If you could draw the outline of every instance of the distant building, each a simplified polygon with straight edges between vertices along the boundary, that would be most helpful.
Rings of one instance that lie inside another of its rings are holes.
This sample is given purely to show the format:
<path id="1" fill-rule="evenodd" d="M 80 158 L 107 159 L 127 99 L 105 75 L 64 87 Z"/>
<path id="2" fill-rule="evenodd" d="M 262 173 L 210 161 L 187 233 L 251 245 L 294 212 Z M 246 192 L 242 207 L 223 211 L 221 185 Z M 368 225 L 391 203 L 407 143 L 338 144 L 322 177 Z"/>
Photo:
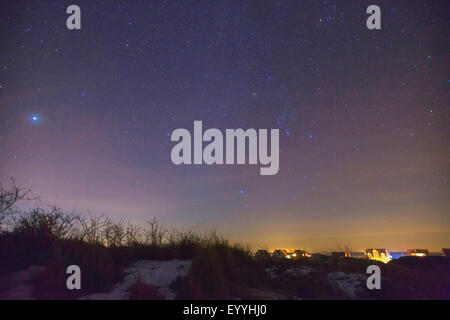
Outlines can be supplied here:
<path id="1" fill-rule="evenodd" d="M 430 250 L 429 255 L 430 256 L 443 256 L 443 253 L 441 252 L 431 252 Z"/>
<path id="2" fill-rule="evenodd" d="M 341 252 L 331 252 L 331 256 L 336 257 L 343 257 L 347 258 L 352 257 L 352 253 L 348 250 Z"/>
<path id="3" fill-rule="evenodd" d="M 445 256 L 449 258 L 450 258 L 450 248 L 443 248 L 442 250 Z"/>
<path id="4" fill-rule="evenodd" d="M 429 250 L 427 249 L 407 249 L 407 254 L 408 256 L 423 257 L 429 256 Z"/>
<path id="5" fill-rule="evenodd" d="M 346 256 L 346 252 L 331 252 L 331 256 L 336 257 L 340 257 L 345 258 Z"/>
<path id="6" fill-rule="evenodd" d="M 366 255 L 369 259 L 379 261 L 386 263 L 390 261 L 392 259 L 388 253 L 386 249 L 376 249 L 372 248 L 370 249 L 366 249 Z"/>
<path id="7" fill-rule="evenodd" d="M 401 257 L 409 255 L 406 253 L 408 252 L 389 252 L 390 255 L 392 259 L 397 259 Z"/>
<path id="8" fill-rule="evenodd" d="M 311 257 L 311 253 L 305 250 L 297 249 L 299 250 L 294 250 L 294 251 L 291 255 L 292 258 L 309 258 Z"/>
<path id="9" fill-rule="evenodd" d="M 286 250 L 280 249 L 276 249 L 278 250 L 274 250 L 273 254 L 272 252 L 272 257 L 277 258 L 291 258 L 291 257 L 287 252 Z"/>
<path id="10" fill-rule="evenodd" d="M 350 252 L 350 257 L 355 258 L 364 259 L 368 257 L 366 255 L 365 252 L 354 251 L 352 251 L 354 252 Z"/>
<path id="11" fill-rule="evenodd" d="M 269 252 L 267 250 L 259 249 L 261 250 L 257 250 L 255 254 L 255 257 L 262 258 L 269 258 L 270 256 Z"/>

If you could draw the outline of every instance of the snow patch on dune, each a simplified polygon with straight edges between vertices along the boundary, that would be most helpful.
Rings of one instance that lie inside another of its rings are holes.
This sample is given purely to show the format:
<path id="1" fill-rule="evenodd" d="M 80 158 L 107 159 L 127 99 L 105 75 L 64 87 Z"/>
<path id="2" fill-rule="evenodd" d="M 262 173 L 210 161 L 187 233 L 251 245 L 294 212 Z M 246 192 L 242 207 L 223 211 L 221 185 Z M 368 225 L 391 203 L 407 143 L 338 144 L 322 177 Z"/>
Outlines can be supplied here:
<path id="1" fill-rule="evenodd" d="M 45 269 L 45 267 L 36 265 L 31 265 L 26 269 L 14 272 L 8 275 L 1 281 L 7 289 L 5 293 L 0 294 L 0 299 L 15 300 L 28 300 L 33 298 L 32 296 L 34 289 L 30 283 L 34 278 L 42 273 Z"/>
<path id="2" fill-rule="evenodd" d="M 176 292 L 169 287 L 178 277 L 185 277 L 187 274 L 192 263 L 192 260 L 170 260 L 166 261 L 144 260 L 139 260 L 124 271 L 125 275 L 121 282 L 117 283 L 109 293 L 98 293 L 85 296 L 79 299 L 98 300 L 121 300 L 128 299 L 131 293 L 130 291 L 139 280 L 143 284 L 152 286 L 166 299 L 171 300 L 175 298 Z"/>
<path id="3" fill-rule="evenodd" d="M 356 299 L 358 298 L 358 294 L 361 290 L 367 277 L 361 274 L 350 273 L 348 274 L 340 271 L 338 272 L 333 272 L 328 274 L 328 279 L 332 287 L 339 290 L 343 291 L 349 298 Z"/>

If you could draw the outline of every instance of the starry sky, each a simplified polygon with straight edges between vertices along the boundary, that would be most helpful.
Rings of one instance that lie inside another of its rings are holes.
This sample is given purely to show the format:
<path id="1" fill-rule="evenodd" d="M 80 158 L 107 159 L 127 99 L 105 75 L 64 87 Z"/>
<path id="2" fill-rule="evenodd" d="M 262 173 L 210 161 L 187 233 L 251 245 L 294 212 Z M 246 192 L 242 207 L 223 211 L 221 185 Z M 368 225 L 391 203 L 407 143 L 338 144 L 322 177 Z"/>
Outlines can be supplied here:
<path id="1" fill-rule="evenodd" d="M 171 1 L 19 1 L 5 0 L 0 6 L 0 181 L 7 184 L 10 175 L 40 196 L 42 203 L 56 204 L 68 210 L 104 215 L 141 223 L 154 217 L 171 226 L 199 229 L 215 229 L 230 239 L 250 244 L 255 248 L 305 248 L 316 251 L 348 246 L 353 249 L 384 247 L 394 250 L 421 247 L 439 250 L 450 245 L 449 196 L 449 37 L 448 1 L 268 1 L 199 0 Z M 260 176 L 259 165 L 173 165 L 170 159 L 172 130 L 185 127 L 192 132 L 194 120 L 202 120 L 204 128 L 280 128 L 280 170 L 276 176 Z M 66 28 L 66 7 L 75 3 L 81 7 L 81 30 L 71 31 Z M 382 30 L 368 30 L 366 8 L 371 4 L 379 4 L 382 17 Z"/>

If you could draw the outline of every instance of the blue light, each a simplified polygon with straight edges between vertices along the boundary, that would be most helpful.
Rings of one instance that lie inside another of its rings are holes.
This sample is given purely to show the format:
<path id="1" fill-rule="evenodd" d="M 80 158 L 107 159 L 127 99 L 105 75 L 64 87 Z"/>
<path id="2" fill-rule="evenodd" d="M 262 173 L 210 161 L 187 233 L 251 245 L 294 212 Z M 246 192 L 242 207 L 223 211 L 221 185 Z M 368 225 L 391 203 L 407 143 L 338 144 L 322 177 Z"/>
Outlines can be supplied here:
<path id="1" fill-rule="evenodd" d="M 29 116 L 29 120 L 31 123 L 35 123 L 37 124 L 41 122 L 41 117 L 37 114 L 32 114 Z"/>

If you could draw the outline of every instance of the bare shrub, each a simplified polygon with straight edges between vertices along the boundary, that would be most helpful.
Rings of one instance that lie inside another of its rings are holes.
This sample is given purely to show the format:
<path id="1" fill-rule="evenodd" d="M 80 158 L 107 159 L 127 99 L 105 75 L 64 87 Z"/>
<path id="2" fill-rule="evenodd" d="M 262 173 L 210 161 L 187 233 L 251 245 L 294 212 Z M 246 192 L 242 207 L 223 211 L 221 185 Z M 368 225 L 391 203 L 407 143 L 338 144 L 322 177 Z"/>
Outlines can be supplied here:
<path id="1" fill-rule="evenodd" d="M 162 245 L 164 242 L 165 238 L 168 234 L 168 230 L 154 218 L 153 219 L 152 221 L 147 221 L 145 226 L 142 231 L 143 233 L 143 243 L 147 245 L 158 246 Z"/>
<path id="2" fill-rule="evenodd" d="M 80 215 L 77 220 L 78 228 L 78 239 L 86 242 L 92 244 L 96 244 L 103 243 L 103 230 L 109 221 L 102 215 L 98 216 L 92 216 L 92 215 L 88 218 Z"/>
<path id="3" fill-rule="evenodd" d="M 13 218 L 14 224 L 13 231 L 17 232 L 21 232 L 29 234 L 39 235 L 53 237 L 60 239 L 72 239 L 77 233 L 77 229 L 76 227 L 78 219 L 78 215 L 71 213 L 66 213 L 56 206 L 50 206 L 50 210 L 48 212 L 41 208 L 36 208 L 27 213 L 18 216 Z"/>
<path id="4" fill-rule="evenodd" d="M 2 226 L 7 218 L 12 216 L 18 212 L 16 205 L 19 201 L 24 200 L 33 200 L 37 199 L 30 196 L 31 190 L 29 189 L 24 189 L 23 187 L 17 186 L 16 182 L 14 178 L 10 178 L 11 180 L 11 187 L 8 189 L 5 188 L 1 182 L 0 185 L 0 231 Z"/>

